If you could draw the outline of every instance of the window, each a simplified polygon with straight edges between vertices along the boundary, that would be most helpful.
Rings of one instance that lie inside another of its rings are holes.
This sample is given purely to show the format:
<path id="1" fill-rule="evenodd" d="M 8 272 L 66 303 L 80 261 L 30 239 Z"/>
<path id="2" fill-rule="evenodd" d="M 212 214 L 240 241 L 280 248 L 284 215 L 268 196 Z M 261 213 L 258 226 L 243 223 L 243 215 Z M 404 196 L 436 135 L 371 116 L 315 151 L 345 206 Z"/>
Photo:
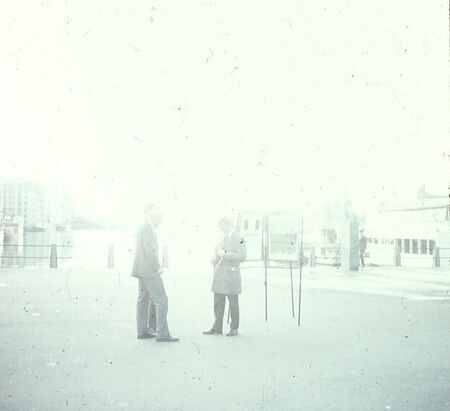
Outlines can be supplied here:
<path id="1" fill-rule="evenodd" d="M 247 218 L 245 221 L 244 219 L 244 230 L 248 230 L 249 224 L 249 222 Z"/>
<path id="2" fill-rule="evenodd" d="M 433 255 L 435 247 L 435 240 L 429 240 L 429 255 Z"/>
<path id="3" fill-rule="evenodd" d="M 255 222 L 255 230 L 258 231 L 260 227 L 260 222 L 261 221 L 257 220 Z"/>
<path id="4" fill-rule="evenodd" d="M 427 240 L 420 240 L 420 253 L 423 254 L 427 254 Z"/>
<path id="5" fill-rule="evenodd" d="M 378 244 L 378 239 L 374 239 L 373 242 L 374 244 Z"/>
<path id="6" fill-rule="evenodd" d="M 417 239 L 413 239 L 412 242 L 412 253 L 414 254 L 418 254 L 419 250 L 418 241 Z"/>
<path id="7" fill-rule="evenodd" d="M 408 239 L 404 239 L 403 242 L 403 247 L 404 253 L 410 253 L 410 240 Z"/>

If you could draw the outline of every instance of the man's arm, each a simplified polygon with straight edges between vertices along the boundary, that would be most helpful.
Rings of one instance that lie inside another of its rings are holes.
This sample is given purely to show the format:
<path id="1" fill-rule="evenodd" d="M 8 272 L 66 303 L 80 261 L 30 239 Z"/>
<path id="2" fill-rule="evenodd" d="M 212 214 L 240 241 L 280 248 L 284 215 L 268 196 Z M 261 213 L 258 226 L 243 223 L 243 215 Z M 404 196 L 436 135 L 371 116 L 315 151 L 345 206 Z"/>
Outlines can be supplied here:
<path id="1" fill-rule="evenodd" d="M 214 258 L 211 259 L 211 263 L 215 266 L 221 259 L 221 257 L 220 256 L 216 254 L 214 257 Z"/>
<path id="2" fill-rule="evenodd" d="M 238 246 L 236 247 L 234 251 L 226 252 L 226 250 L 222 258 L 226 261 L 233 262 L 241 262 L 245 261 L 247 252 L 246 247 L 245 241 L 242 237 L 241 239 L 240 237 Z"/>
<path id="3" fill-rule="evenodd" d="M 155 271 L 160 273 L 162 272 L 159 260 L 157 246 L 156 239 L 153 233 L 149 232 L 144 232 L 142 235 L 142 242 L 145 253 L 147 257 L 150 261 L 151 266 Z"/>

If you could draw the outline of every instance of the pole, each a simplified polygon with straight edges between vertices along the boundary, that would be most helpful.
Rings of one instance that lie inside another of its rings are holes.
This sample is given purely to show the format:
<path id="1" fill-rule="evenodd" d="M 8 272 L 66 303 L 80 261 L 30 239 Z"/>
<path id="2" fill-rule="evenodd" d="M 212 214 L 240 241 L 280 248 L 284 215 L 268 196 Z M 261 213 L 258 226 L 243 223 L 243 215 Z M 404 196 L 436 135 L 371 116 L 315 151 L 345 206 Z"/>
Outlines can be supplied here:
<path id="1" fill-rule="evenodd" d="M 395 250 L 395 259 L 394 257 L 395 262 L 395 266 L 401 266 L 401 247 L 397 244 L 396 243 Z"/>
<path id="2" fill-rule="evenodd" d="M 440 248 L 436 246 L 434 250 L 435 252 L 434 258 L 435 256 L 434 265 L 436 267 L 440 267 Z"/>
<path id="3" fill-rule="evenodd" d="M 268 297 L 267 282 L 268 250 L 268 218 L 266 215 L 265 219 L 264 242 L 264 257 L 265 279 L 264 283 L 265 289 L 265 320 L 267 323 L 268 315 Z"/>
<path id="4" fill-rule="evenodd" d="M 291 294 L 292 312 L 292 317 L 295 317 L 294 300 L 293 282 L 292 261 L 291 263 L 290 261 L 290 274 L 291 290 Z"/>
<path id="5" fill-rule="evenodd" d="M 50 263 L 50 268 L 57 268 L 57 248 L 56 244 L 52 244 L 51 246 Z"/>
<path id="6" fill-rule="evenodd" d="M 310 267 L 315 267 L 316 265 L 315 248 L 316 247 L 312 246 L 310 252 Z"/>
<path id="7" fill-rule="evenodd" d="M 302 276 L 303 256 L 303 217 L 302 215 L 301 230 L 301 238 L 300 255 L 299 268 L 300 266 L 299 281 L 299 292 L 298 311 L 298 326 L 300 326 L 301 312 L 301 296 L 302 280 Z"/>

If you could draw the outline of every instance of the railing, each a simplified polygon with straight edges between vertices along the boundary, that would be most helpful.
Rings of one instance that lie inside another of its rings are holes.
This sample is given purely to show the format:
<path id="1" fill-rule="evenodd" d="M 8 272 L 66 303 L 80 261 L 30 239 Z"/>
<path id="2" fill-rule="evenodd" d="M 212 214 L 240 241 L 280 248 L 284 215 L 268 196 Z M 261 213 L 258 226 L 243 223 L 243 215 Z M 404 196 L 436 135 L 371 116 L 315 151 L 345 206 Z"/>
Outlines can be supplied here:
<path id="1" fill-rule="evenodd" d="M 413 266 L 420 267 L 429 266 L 439 267 L 442 265 L 448 266 L 448 264 L 441 264 L 442 260 L 449 259 L 449 252 L 450 248 L 440 247 L 412 249 L 412 247 L 407 253 L 398 245 L 387 247 L 382 245 L 378 246 L 372 246 L 374 245 L 368 247 L 366 253 L 368 254 L 365 259 L 368 263 L 373 265 L 400 266 Z"/>
<path id="2" fill-rule="evenodd" d="M 325 244 L 327 245 L 321 245 L 317 247 L 312 247 L 310 250 L 310 265 L 314 266 L 316 264 L 324 265 L 339 266 L 341 263 L 341 244 L 333 245 Z"/>
<path id="3" fill-rule="evenodd" d="M 365 264 L 376 266 L 397 266 L 420 267 L 433 267 L 449 266 L 448 262 L 450 259 L 450 248 L 440 247 L 427 248 L 427 254 L 423 253 L 420 248 L 414 253 L 412 249 L 409 253 L 402 252 L 401 248 L 397 246 L 390 247 L 382 245 L 373 248 L 373 245 L 368 247 L 364 255 Z M 309 252 L 309 261 L 311 266 L 320 265 L 326 265 L 341 266 L 341 246 L 327 246 L 310 247 Z M 445 260 L 447 260 L 445 264 L 441 263 Z M 309 251 L 305 249 L 305 254 Z"/>
<path id="4" fill-rule="evenodd" d="M 394 247 L 369 247 L 364 258 L 367 266 L 374 266 L 441 267 L 441 266 L 448 267 L 450 258 L 450 248 L 436 247 L 432 247 L 433 254 L 414 253 L 403 253 L 401 249 L 398 245 Z M 60 260 L 66 261 L 73 258 L 72 251 L 78 249 L 82 249 L 82 246 L 49 244 L 28 244 L 22 245 L 6 244 L 0 245 L 0 267 L 25 266 L 24 260 L 40 260 L 45 262 L 51 268 L 58 268 Z M 304 248 L 304 256 L 303 265 L 310 265 L 312 268 L 318 264 L 323 265 L 341 266 L 341 246 L 313 247 Z M 109 245 L 104 256 L 99 258 L 101 265 L 110 269 L 117 268 L 116 255 L 116 249 L 114 245 Z M 27 248 L 31 248 L 44 250 L 48 249 L 48 252 L 43 255 L 22 255 L 18 252 L 21 247 L 23 251 Z M 168 268 L 168 247 L 162 247 L 162 264 L 164 268 Z M 70 250 L 70 255 L 64 255 L 61 250 Z M 122 260 L 121 255 L 118 260 Z M 444 264 L 441 263 L 446 260 Z"/>
<path id="5" fill-rule="evenodd" d="M 42 260 L 48 263 L 49 268 L 58 268 L 59 262 L 61 260 L 68 260 L 73 259 L 73 255 L 62 255 L 58 250 L 67 250 L 82 249 L 82 246 L 68 245 L 44 244 L 46 245 L 28 244 L 24 245 L 4 244 L 0 246 L 0 267 L 5 267 L 24 266 L 23 261 L 28 259 L 37 260 Z M 116 268 L 115 249 L 115 245 L 108 245 L 107 249 L 107 253 L 105 261 L 105 266 L 109 269 Z M 30 248 L 49 249 L 47 255 L 32 256 L 24 255 L 20 255 L 18 251 L 19 248 Z M 163 268 L 168 268 L 169 264 L 168 253 L 168 248 L 164 245 L 162 248 L 162 264 Z M 17 264 L 18 261 L 23 263 L 21 264 Z"/>
<path id="6" fill-rule="evenodd" d="M 57 248 L 71 250 L 75 247 L 71 245 L 41 244 L 0 244 L 0 249 L 3 248 L 1 259 L 1 266 L 18 266 L 17 262 L 23 262 L 18 265 L 24 265 L 23 260 L 33 259 L 34 260 L 49 260 L 49 264 L 51 268 L 57 268 L 58 263 L 58 259 L 69 259 L 73 256 L 61 255 L 58 256 Z M 35 255 L 31 256 L 27 255 L 22 255 L 18 252 L 20 247 L 23 251 L 27 248 L 42 249 L 50 249 L 48 255 Z"/>

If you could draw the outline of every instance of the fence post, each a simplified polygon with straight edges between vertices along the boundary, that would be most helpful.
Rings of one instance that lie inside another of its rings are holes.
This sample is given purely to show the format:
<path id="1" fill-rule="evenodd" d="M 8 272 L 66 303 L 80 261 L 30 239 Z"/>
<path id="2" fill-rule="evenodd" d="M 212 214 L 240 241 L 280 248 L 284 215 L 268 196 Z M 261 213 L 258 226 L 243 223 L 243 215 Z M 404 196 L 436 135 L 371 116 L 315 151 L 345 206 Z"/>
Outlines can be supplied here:
<path id="1" fill-rule="evenodd" d="M 435 247 L 434 252 L 434 266 L 436 267 L 440 267 L 440 251 L 439 247 Z"/>
<path id="2" fill-rule="evenodd" d="M 400 267 L 401 265 L 401 247 L 397 244 L 395 247 L 395 256 L 394 258 L 395 262 L 395 266 Z"/>
<path id="3" fill-rule="evenodd" d="M 109 245 L 108 252 L 108 268 L 113 269 L 115 265 L 114 256 L 114 247 L 113 245 Z"/>
<path id="4" fill-rule="evenodd" d="M 57 268 L 57 248 L 56 244 L 52 244 L 51 247 L 50 264 L 50 268 Z"/>
<path id="5" fill-rule="evenodd" d="M 310 250 L 310 267 L 316 267 L 316 259 L 315 252 L 315 248 L 313 245 Z"/>

